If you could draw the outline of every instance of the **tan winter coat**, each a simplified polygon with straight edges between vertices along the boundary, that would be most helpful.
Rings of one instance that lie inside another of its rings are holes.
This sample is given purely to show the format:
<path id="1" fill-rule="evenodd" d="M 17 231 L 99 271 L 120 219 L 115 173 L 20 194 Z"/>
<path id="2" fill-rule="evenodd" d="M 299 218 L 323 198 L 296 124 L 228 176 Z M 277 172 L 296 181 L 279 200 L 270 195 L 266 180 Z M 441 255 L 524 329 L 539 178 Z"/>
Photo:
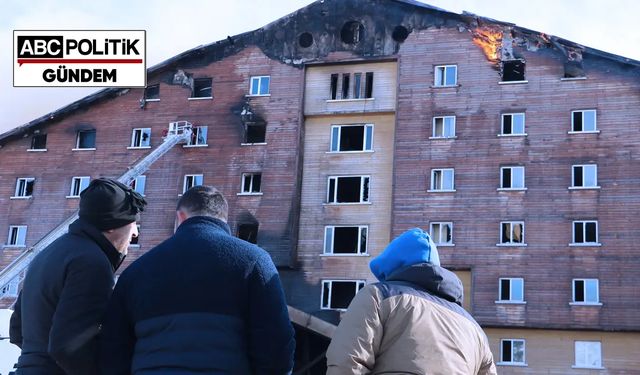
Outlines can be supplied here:
<path id="1" fill-rule="evenodd" d="M 458 304 L 451 301 L 462 300 L 462 284 L 454 274 L 444 268 L 425 263 L 412 266 L 393 274 L 385 282 L 368 285 L 356 295 L 335 333 L 327 353 L 328 374 L 440 374 L 444 375 L 497 374 L 486 336 L 474 319 Z"/>

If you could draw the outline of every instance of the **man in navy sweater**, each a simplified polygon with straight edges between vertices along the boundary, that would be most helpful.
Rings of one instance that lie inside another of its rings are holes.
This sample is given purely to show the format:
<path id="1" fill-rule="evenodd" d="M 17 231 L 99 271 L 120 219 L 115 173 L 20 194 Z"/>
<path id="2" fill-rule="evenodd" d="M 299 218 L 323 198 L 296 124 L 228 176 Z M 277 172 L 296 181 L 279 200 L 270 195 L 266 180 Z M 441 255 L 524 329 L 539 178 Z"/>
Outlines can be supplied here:
<path id="1" fill-rule="evenodd" d="M 295 345 L 294 331 L 289 319 L 284 295 L 277 271 L 267 251 L 232 236 L 226 222 L 228 209 L 226 200 L 216 188 L 198 185 L 184 193 L 177 206 L 178 227 L 174 235 L 138 259 L 120 277 L 108 306 L 101 335 L 100 367 L 104 375 L 137 374 L 288 374 L 292 371 Z"/>

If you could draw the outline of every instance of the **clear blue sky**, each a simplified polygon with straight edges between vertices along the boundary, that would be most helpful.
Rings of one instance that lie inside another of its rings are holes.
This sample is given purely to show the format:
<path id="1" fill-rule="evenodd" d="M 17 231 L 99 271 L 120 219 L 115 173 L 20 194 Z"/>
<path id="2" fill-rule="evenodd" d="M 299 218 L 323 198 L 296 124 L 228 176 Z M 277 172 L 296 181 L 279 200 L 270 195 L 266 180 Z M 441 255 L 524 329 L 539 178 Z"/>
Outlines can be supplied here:
<path id="1" fill-rule="evenodd" d="M 183 51 L 263 26 L 312 2 L 311 0 L 234 0 L 230 1 L 206 0 L 175 1 L 167 0 L 150 1 L 130 0 L 116 0 L 99 2 L 72 0 L 65 1 L 45 0 L 4 0 L 0 20 L 0 85 L 0 133 L 25 123 L 91 93 L 97 89 L 61 88 L 12 88 L 12 29 L 147 29 L 148 67 Z M 464 10 L 487 17 L 514 23 L 520 26 L 562 37 L 584 45 L 640 60 L 640 30 L 637 19 L 640 3 L 635 0 L 541 0 L 527 2 L 507 0 L 435 0 L 423 2 L 458 13 Z"/>

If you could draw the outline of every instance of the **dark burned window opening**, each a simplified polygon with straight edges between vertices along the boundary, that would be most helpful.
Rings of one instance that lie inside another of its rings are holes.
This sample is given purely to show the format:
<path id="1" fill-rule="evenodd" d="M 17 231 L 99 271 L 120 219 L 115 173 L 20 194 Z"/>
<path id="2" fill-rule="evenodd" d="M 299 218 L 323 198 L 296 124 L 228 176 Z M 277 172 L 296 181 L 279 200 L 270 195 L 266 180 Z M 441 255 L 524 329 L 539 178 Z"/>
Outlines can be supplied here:
<path id="1" fill-rule="evenodd" d="M 347 308 L 357 292 L 364 287 L 365 282 L 361 280 L 322 280 L 322 300 L 321 309 L 330 309 L 345 310 Z"/>
<path id="2" fill-rule="evenodd" d="M 199 78 L 194 80 L 194 84 L 191 98 L 213 98 L 212 85 L 212 78 Z"/>
<path id="3" fill-rule="evenodd" d="M 159 84 L 154 84 L 156 85 L 150 85 L 145 88 L 144 96 L 146 101 L 151 101 L 160 100 L 160 88 Z"/>
<path id="4" fill-rule="evenodd" d="M 364 39 L 364 26 L 360 22 L 356 21 L 349 21 L 344 24 L 341 30 L 341 38 L 342 42 L 346 44 L 353 45 L 357 44 Z"/>
<path id="5" fill-rule="evenodd" d="M 325 229 L 325 239 L 324 254 L 367 254 L 367 240 L 368 230 L 367 226 L 327 226 Z"/>
<path id="6" fill-rule="evenodd" d="M 522 60 L 511 60 L 502 62 L 502 82 L 525 81 L 525 62 Z"/>
<path id="7" fill-rule="evenodd" d="M 407 28 L 401 25 L 395 27 L 392 33 L 392 39 L 397 42 L 401 43 L 405 41 L 409 34 L 409 32 Z"/>
<path id="8" fill-rule="evenodd" d="M 82 130 L 77 132 L 76 149 L 91 149 L 95 148 L 96 144 L 96 130 Z"/>
<path id="9" fill-rule="evenodd" d="M 313 38 L 312 34 L 308 32 L 305 32 L 299 35 L 299 44 L 302 48 L 306 48 L 310 47 L 313 43 Z"/>
<path id="10" fill-rule="evenodd" d="M 328 184 L 327 203 L 364 203 L 369 202 L 369 186 L 370 176 L 354 176 L 352 177 L 330 177 Z"/>
<path id="11" fill-rule="evenodd" d="M 245 124 L 245 139 L 243 143 L 248 144 L 266 143 L 266 124 Z"/>
<path id="12" fill-rule="evenodd" d="M 46 145 L 47 135 L 45 134 L 37 134 L 32 137 L 31 144 L 31 150 L 46 150 Z"/>
<path id="13" fill-rule="evenodd" d="M 331 152 L 355 152 L 370 151 L 372 150 L 373 132 L 373 124 L 365 124 L 363 125 L 336 125 L 332 126 L 331 143 Z"/>
<path id="14" fill-rule="evenodd" d="M 257 244 L 257 240 L 258 234 L 259 224 L 255 223 L 242 223 L 238 225 L 237 237 L 253 244 Z"/>
<path id="15" fill-rule="evenodd" d="M 330 99 L 333 100 L 358 99 L 367 99 L 372 98 L 374 73 L 370 72 L 363 73 L 358 71 L 357 73 L 332 74 L 330 78 Z M 353 88 L 350 90 L 351 82 L 353 82 Z M 350 77 L 353 74 L 353 81 Z"/>

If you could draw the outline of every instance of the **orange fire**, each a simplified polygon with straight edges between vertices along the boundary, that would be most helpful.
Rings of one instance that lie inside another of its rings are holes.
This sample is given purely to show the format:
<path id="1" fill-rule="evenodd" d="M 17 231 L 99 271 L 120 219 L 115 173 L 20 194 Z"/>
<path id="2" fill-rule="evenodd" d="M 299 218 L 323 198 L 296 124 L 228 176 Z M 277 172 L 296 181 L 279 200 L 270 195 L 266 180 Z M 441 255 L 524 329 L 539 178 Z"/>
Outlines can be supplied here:
<path id="1" fill-rule="evenodd" d="M 490 61 L 497 61 L 499 58 L 499 50 L 501 45 L 502 37 L 502 32 L 495 29 L 488 28 L 484 27 L 485 28 L 478 28 L 473 31 L 473 42 L 481 48 L 486 56 Z"/>

